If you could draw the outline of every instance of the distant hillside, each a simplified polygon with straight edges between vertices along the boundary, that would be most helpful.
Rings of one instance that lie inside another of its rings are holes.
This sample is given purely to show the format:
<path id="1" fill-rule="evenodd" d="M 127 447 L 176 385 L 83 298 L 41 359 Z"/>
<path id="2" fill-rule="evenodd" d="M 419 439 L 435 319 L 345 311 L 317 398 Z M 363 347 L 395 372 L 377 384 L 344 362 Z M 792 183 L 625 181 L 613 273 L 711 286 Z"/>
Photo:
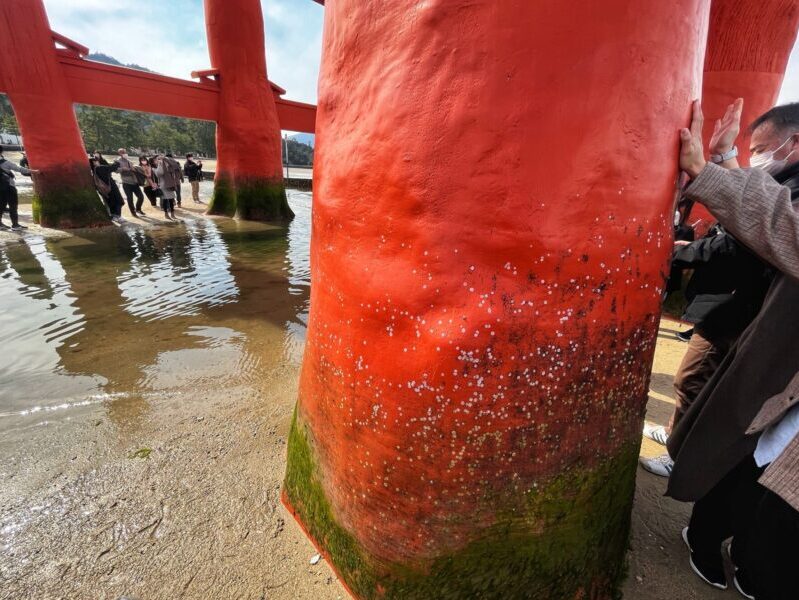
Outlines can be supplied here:
<path id="1" fill-rule="evenodd" d="M 289 139 L 296 141 L 302 144 L 305 144 L 313 148 L 315 147 L 315 136 L 312 134 L 304 133 L 300 133 L 290 136 L 289 135 Z"/>
<path id="2" fill-rule="evenodd" d="M 136 64 L 125 64 L 110 56 L 100 53 L 90 53 L 85 57 L 89 60 L 117 66 L 125 67 L 152 73 L 155 72 L 151 70 Z"/>

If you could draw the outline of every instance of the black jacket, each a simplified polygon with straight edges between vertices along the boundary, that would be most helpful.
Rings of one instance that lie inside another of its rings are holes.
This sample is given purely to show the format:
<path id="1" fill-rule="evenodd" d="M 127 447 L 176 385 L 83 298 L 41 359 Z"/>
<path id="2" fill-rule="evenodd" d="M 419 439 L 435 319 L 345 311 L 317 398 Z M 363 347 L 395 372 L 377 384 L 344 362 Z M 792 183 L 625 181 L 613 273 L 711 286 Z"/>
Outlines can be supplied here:
<path id="1" fill-rule="evenodd" d="M 716 224 L 705 237 L 675 251 L 673 262 L 675 267 L 695 269 L 686 291 L 686 297 L 689 303 L 683 316 L 684 320 L 695 324 L 702 335 L 711 339 L 734 337 L 741 333 L 755 317 L 761 307 L 772 278 L 772 270 L 720 226 Z"/>
<path id="2" fill-rule="evenodd" d="M 736 337 L 750 324 L 760 310 L 773 277 L 773 271 L 747 248 L 717 224 L 703 238 L 676 250 L 673 259 L 673 267 L 695 269 L 686 291 L 686 296 L 689 302 L 682 319 L 696 325 L 702 335 L 711 339 Z M 775 176 L 776 181 L 791 188 L 793 201 L 799 199 L 799 163 L 787 167 Z"/>
<path id="3" fill-rule="evenodd" d="M 202 169 L 201 164 L 196 162 L 187 160 L 184 167 L 184 172 L 186 176 L 189 181 L 202 181 Z"/>

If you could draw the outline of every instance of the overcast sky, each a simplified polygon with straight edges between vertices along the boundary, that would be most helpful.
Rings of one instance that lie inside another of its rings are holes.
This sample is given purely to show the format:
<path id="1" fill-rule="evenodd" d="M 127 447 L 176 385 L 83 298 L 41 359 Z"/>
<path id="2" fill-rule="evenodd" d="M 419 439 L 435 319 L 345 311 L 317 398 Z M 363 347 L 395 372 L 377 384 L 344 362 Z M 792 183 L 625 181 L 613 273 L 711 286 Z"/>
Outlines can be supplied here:
<path id="1" fill-rule="evenodd" d="M 166 75 L 188 78 L 191 71 L 209 67 L 202 4 L 202 0 L 139 0 L 135 2 L 109 2 L 105 0 L 45 0 L 52 28 L 90 48 L 94 52 L 101 52 L 112 56 L 124 63 L 134 63 Z M 310 0 L 260 0 L 264 8 L 269 79 L 287 90 L 286 98 L 316 103 L 316 87 L 321 49 L 323 7 Z M 799 101 L 799 53 L 794 50 L 779 101 Z"/>

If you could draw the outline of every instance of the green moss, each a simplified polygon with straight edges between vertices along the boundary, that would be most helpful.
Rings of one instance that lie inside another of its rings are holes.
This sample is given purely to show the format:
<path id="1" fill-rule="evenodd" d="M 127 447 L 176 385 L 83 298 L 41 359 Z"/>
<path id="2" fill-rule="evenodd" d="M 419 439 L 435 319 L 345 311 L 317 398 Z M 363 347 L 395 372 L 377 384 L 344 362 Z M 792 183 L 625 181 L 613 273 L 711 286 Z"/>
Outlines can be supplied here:
<path id="1" fill-rule="evenodd" d="M 214 192 L 207 210 L 208 214 L 233 217 L 236 212 L 236 206 L 237 202 L 236 191 L 232 184 L 228 179 L 222 178 L 215 182 Z"/>
<path id="2" fill-rule="evenodd" d="M 312 537 L 326 550 L 342 578 L 358 597 L 404 600 L 507 599 L 521 598 L 546 600 L 607 599 L 620 597 L 619 587 L 624 577 L 630 513 L 634 488 L 637 444 L 632 444 L 616 456 L 590 469 L 573 468 L 542 484 L 525 496 L 524 508 L 499 512 L 496 524 L 463 549 L 421 565 L 384 564 L 373 559 L 350 533 L 337 523 L 320 482 L 307 432 L 295 415 L 290 434 L 285 491 L 298 516 Z"/>
<path id="3" fill-rule="evenodd" d="M 51 189 L 47 191 L 35 194 L 32 201 L 33 221 L 46 227 L 62 229 L 105 226 L 111 223 L 107 210 L 99 196 L 94 189 L 77 188 Z"/>
<path id="4" fill-rule="evenodd" d="M 242 219 L 259 221 L 278 222 L 291 220 L 295 215 L 288 204 L 283 183 L 266 180 L 251 180 L 237 181 L 237 216 Z"/>

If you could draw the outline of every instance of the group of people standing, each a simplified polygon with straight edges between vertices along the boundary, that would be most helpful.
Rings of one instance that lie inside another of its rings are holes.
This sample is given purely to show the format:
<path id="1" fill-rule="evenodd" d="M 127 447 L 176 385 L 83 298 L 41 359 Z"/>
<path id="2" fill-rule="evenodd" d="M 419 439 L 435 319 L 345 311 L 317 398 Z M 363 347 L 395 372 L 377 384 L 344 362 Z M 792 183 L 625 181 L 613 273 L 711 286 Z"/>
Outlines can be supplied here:
<path id="1" fill-rule="evenodd" d="M 690 301 L 685 317 L 695 325 L 688 349 L 675 377 L 676 407 L 668 427 L 645 427 L 644 435 L 666 446 L 669 454 L 641 461 L 645 469 L 669 478 L 667 496 L 694 503 L 689 523 L 682 531 L 691 569 L 705 582 L 721 590 L 731 585 L 745 598 L 760 600 L 793 600 L 799 597 L 799 402 L 799 320 L 795 315 L 799 300 L 799 103 L 775 107 L 750 124 L 750 169 L 738 167 L 736 142 L 744 102 L 740 99 L 730 105 L 724 118 L 717 122 L 710 143 L 710 162 L 703 155 L 701 107 L 696 103 L 691 128 L 681 131 L 680 165 L 691 181 L 684 191 L 687 201 L 702 203 L 719 221 L 702 240 L 676 242 L 674 267 L 695 269 L 686 294 Z M 732 582 L 725 571 L 725 555 L 732 564 Z M 722 554 L 722 542 L 732 538 L 726 553 Z"/>
<path id="2" fill-rule="evenodd" d="M 97 150 L 90 158 L 90 164 L 96 188 L 106 205 L 113 221 L 122 222 L 122 208 L 125 202 L 111 173 L 117 172 L 120 177 L 128 208 L 133 217 L 145 216 L 143 209 L 145 195 L 153 208 L 157 206 L 159 200 L 166 219 L 176 221 L 175 208 L 182 206 L 181 185 L 186 179 L 190 182 L 193 203 L 202 204 L 199 195 L 199 184 L 203 177 L 201 161 L 195 160 L 193 154 L 188 153 L 183 168 L 171 153 L 160 154 L 150 157 L 142 155 L 134 162 L 128 155 L 127 150 L 120 148 L 118 152 L 119 159 L 110 164 Z"/>

